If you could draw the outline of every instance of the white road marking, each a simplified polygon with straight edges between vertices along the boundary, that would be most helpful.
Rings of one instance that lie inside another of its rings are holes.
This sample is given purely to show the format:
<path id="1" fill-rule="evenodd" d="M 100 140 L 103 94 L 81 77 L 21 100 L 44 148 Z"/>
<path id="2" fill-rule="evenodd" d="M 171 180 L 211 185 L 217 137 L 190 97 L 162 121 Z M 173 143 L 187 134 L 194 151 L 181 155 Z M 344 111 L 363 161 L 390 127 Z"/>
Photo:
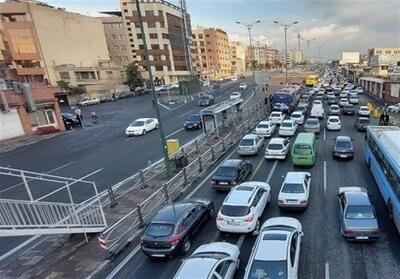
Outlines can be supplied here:
<path id="1" fill-rule="evenodd" d="M 173 110 L 173 109 L 165 105 L 160 103 L 159 101 L 158 103 L 159 105 L 169 111 Z"/>
<path id="2" fill-rule="evenodd" d="M 329 264 L 327 261 L 325 264 L 325 279 L 330 279 L 329 268 Z"/>
<path id="3" fill-rule="evenodd" d="M 277 165 L 278 164 L 278 160 L 275 160 L 274 164 L 271 169 L 266 181 L 266 183 L 270 184 L 269 183 L 270 181 Z"/>
<path id="4" fill-rule="evenodd" d="M 67 163 L 56 168 L 46 172 L 43 173 L 45 174 L 49 174 L 53 172 L 66 167 L 74 163 L 74 161 L 70 161 L 72 162 Z M 2 193 L 17 187 L 23 185 L 23 182 L 22 182 L 20 183 L 19 183 L 4 189 L 0 191 L 0 193 Z M 32 179 L 28 179 L 27 182 L 34 180 Z"/>
<path id="5" fill-rule="evenodd" d="M 250 180 L 254 180 L 253 179 L 258 171 L 262 165 L 265 159 L 263 155 L 260 161 L 256 167 L 253 171 L 252 175 L 250 176 Z"/>
<path id="6" fill-rule="evenodd" d="M 323 181 L 324 191 L 326 195 L 327 185 L 327 165 L 326 161 L 324 161 L 323 168 L 324 168 L 323 171 L 324 171 L 323 176 Z"/>
<path id="7" fill-rule="evenodd" d="M 245 234 L 242 234 L 239 238 L 236 244 L 236 245 L 239 249 L 243 243 L 246 236 Z"/>
<path id="8" fill-rule="evenodd" d="M 324 142 L 326 139 L 326 128 L 324 128 L 323 136 Z"/>
<path id="9" fill-rule="evenodd" d="M 134 248 L 127 256 L 106 278 L 106 279 L 110 279 L 114 278 L 117 274 L 128 262 L 140 249 L 140 245 L 139 245 Z"/>
<path id="10" fill-rule="evenodd" d="M 0 262 L 17 252 L 22 249 L 26 246 L 30 244 L 32 242 L 37 240 L 40 236 L 41 235 L 37 235 L 37 236 L 32 237 L 20 244 L 11 250 L 10 250 L 6 253 L 0 256 Z M 41 240 L 40 244 L 42 242 Z"/>
<path id="11" fill-rule="evenodd" d="M 166 138 L 168 138 L 184 130 L 184 128 L 181 128 L 172 133 L 166 136 Z"/>
<path id="12" fill-rule="evenodd" d="M 254 90 L 253 92 L 247 100 L 242 104 L 240 105 L 243 106 L 255 95 L 256 91 Z"/>
<path id="13" fill-rule="evenodd" d="M 178 118 L 180 118 L 186 115 L 194 112 L 194 110 L 191 110 L 191 111 L 184 113 L 178 116 Z"/>

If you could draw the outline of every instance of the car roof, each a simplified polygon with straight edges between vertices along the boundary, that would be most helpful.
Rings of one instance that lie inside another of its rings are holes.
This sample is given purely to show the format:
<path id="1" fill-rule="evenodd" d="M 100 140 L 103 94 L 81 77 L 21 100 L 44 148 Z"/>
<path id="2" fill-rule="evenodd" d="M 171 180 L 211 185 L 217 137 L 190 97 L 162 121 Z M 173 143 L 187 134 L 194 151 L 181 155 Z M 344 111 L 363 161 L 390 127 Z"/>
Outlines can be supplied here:
<path id="1" fill-rule="evenodd" d="M 232 189 L 231 191 L 224 202 L 224 205 L 248 205 L 251 201 L 253 196 L 257 189 L 257 187 L 253 185 L 239 185 Z"/>
<path id="2" fill-rule="evenodd" d="M 290 119 L 285 119 L 281 122 L 284 123 L 285 122 L 294 123 L 294 120 Z"/>
<path id="3" fill-rule="evenodd" d="M 272 111 L 271 114 L 283 114 L 283 112 L 279 111 Z"/>
<path id="4" fill-rule="evenodd" d="M 337 119 L 339 119 L 339 116 L 334 115 L 330 115 L 328 118 L 328 119 L 332 118 Z"/>
<path id="5" fill-rule="evenodd" d="M 263 124 L 272 124 L 272 122 L 268 120 L 266 121 L 261 121 L 256 125 Z"/>
<path id="6" fill-rule="evenodd" d="M 346 192 L 344 193 L 348 205 L 371 205 L 371 203 L 368 196 L 368 193 L 360 191 L 349 191 L 351 192 Z"/>
<path id="7" fill-rule="evenodd" d="M 135 120 L 136 121 L 146 121 L 150 119 L 154 119 L 152 118 L 140 118 Z"/>
<path id="8" fill-rule="evenodd" d="M 226 167 L 237 167 L 241 162 L 242 164 L 243 160 L 237 159 L 230 159 L 228 160 L 227 160 L 224 162 L 223 163 L 221 166 Z"/>
<path id="9" fill-rule="evenodd" d="M 187 278 L 199 279 L 204 278 L 208 278 L 210 274 L 211 271 L 218 262 L 219 260 L 207 257 L 200 257 L 196 258 L 188 258 L 184 263 L 184 264 L 179 271 L 176 278 L 180 279 Z"/>
<path id="10" fill-rule="evenodd" d="M 254 134 L 247 134 L 241 139 L 256 139 L 258 136 Z"/>
<path id="11" fill-rule="evenodd" d="M 190 202 L 180 202 L 178 203 L 174 203 L 166 206 L 159 211 L 155 216 L 152 221 L 152 223 L 155 222 L 159 222 L 176 223 L 185 213 L 188 210 L 193 207 L 194 203 Z"/>
<path id="12" fill-rule="evenodd" d="M 256 260 L 269 261 L 281 261 L 287 259 L 288 243 L 290 238 L 290 232 L 286 231 L 277 230 L 268 231 L 264 232 L 260 235 L 260 240 L 254 257 Z M 263 240 L 264 238 L 269 236 L 271 237 L 280 235 L 286 236 L 285 240 Z"/>
<path id="13" fill-rule="evenodd" d="M 351 138 L 348 136 L 337 136 L 336 139 L 336 141 L 351 141 Z"/>
<path id="14" fill-rule="evenodd" d="M 370 118 L 368 117 L 359 117 L 356 119 L 361 120 L 370 120 Z"/>
<path id="15" fill-rule="evenodd" d="M 269 142 L 269 144 L 273 143 L 277 143 L 281 144 L 282 143 L 285 141 L 285 138 L 279 137 L 273 137 L 275 138 L 271 138 Z"/>
<path id="16" fill-rule="evenodd" d="M 288 183 L 294 183 L 303 182 L 304 179 L 307 174 L 306 172 L 287 172 L 286 176 L 285 177 L 285 182 Z"/>

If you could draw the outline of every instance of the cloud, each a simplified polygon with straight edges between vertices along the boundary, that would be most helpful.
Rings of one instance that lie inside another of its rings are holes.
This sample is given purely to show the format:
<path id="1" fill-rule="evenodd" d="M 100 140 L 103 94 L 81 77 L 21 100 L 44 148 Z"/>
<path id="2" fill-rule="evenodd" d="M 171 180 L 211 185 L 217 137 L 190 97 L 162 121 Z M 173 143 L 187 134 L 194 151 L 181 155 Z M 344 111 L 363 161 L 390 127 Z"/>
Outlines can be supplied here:
<path id="1" fill-rule="evenodd" d="M 356 26 L 339 26 L 335 24 L 331 24 L 323 26 L 315 26 L 305 30 L 302 32 L 302 36 L 306 38 L 318 38 L 319 40 L 323 40 L 335 38 L 336 39 L 341 38 L 341 40 L 346 39 L 356 39 L 360 34 L 360 28 Z"/>

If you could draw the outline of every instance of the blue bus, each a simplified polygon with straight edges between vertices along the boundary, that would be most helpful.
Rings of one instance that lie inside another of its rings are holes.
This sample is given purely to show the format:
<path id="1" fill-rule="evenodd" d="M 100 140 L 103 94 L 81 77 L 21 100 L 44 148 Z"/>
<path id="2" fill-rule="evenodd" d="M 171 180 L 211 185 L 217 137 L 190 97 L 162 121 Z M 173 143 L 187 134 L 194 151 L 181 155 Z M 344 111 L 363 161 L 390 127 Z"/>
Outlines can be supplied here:
<path id="1" fill-rule="evenodd" d="M 300 97 L 300 91 L 301 87 L 298 85 L 289 85 L 285 87 L 284 88 L 277 91 L 272 94 L 271 103 L 272 108 L 275 110 L 280 110 L 285 112 L 293 110 L 296 104 Z"/>
<path id="2" fill-rule="evenodd" d="M 400 233 L 400 128 L 395 126 L 368 126 L 367 129 L 366 140 L 365 159 L 375 180 L 381 194 L 387 206 L 387 210 L 390 217 L 393 221 L 399 233 Z"/>

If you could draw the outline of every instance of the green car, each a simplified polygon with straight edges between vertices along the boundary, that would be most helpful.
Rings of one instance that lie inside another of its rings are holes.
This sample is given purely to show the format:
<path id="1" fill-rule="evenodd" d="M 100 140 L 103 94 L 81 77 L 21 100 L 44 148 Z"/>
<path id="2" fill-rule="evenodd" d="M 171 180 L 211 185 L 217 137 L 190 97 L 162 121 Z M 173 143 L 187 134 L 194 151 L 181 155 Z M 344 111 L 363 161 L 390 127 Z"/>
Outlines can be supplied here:
<path id="1" fill-rule="evenodd" d="M 298 166 L 310 166 L 314 165 L 315 161 L 316 153 L 316 138 L 314 133 L 299 133 L 297 136 L 292 148 L 291 154 L 291 158 L 293 165 Z"/>

